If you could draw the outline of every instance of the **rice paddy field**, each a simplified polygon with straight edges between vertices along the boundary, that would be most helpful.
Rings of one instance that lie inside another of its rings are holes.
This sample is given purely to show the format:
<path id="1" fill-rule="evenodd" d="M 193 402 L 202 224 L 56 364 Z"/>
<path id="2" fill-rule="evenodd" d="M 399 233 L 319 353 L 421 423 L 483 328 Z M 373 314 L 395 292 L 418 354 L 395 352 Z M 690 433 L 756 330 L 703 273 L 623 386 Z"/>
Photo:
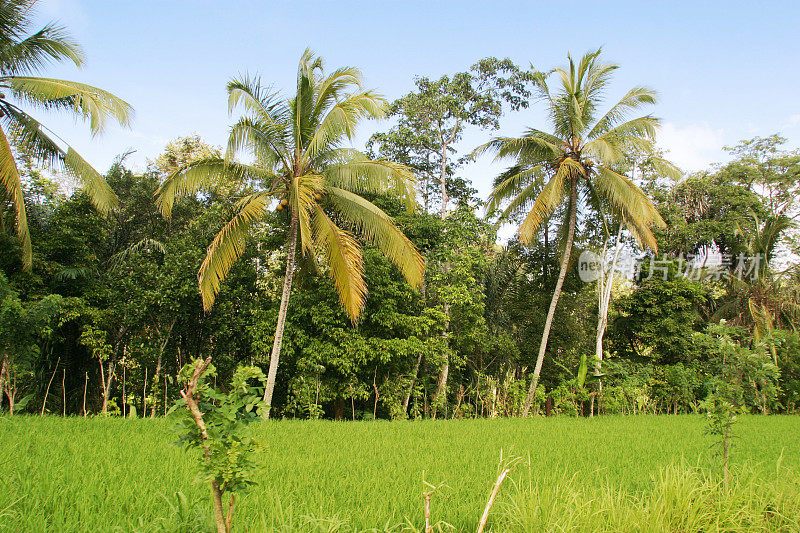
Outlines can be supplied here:
<path id="1" fill-rule="evenodd" d="M 263 444 L 256 486 L 236 500 L 235 531 L 415 531 L 423 528 L 423 479 L 440 487 L 432 496 L 431 516 L 440 531 L 475 531 L 497 472 L 501 453 L 521 458 L 504 484 L 491 514 L 488 531 L 800 531 L 800 418 L 787 416 L 745 417 L 737 424 L 731 487 L 726 491 L 720 486 L 720 470 L 699 416 L 602 417 L 591 419 L 558 418 L 393 422 L 272 421 L 259 423 L 254 430 Z M 209 488 L 194 482 L 197 456 L 171 444 L 177 439 L 169 420 L 36 417 L 0 418 L 0 531 L 120 531 L 213 531 Z"/>

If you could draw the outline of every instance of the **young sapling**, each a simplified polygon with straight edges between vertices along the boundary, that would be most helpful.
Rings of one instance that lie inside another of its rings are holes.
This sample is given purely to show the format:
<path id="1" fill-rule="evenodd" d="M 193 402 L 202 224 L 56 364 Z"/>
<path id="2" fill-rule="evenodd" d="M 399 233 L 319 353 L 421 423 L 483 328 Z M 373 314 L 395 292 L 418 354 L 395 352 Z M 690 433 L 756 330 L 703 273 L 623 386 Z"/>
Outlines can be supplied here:
<path id="1" fill-rule="evenodd" d="M 199 447 L 202 451 L 197 481 L 211 484 L 217 533 L 231 533 L 234 505 L 234 493 L 243 491 L 253 484 L 254 456 L 259 444 L 252 438 L 248 427 L 251 422 L 268 416 L 268 407 L 262 399 L 263 387 L 266 377 L 260 369 L 252 366 L 240 366 L 234 374 L 230 389 L 226 394 L 218 391 L 205 380 L 216 374 L 210 357 L 204 360 L 198 359 L 184 366 L 179 375 L 180 382 L 185 384 L 181 397 L 172 409 L 180 415 L 178 428 L 182 433 L 180 442 L 190 447 Z M 223 514 L 223 502 L 226 493 L 230 493 L 227 512 Z M 249 385 L 252 380 L 259 381 L 259 386 Z"/>

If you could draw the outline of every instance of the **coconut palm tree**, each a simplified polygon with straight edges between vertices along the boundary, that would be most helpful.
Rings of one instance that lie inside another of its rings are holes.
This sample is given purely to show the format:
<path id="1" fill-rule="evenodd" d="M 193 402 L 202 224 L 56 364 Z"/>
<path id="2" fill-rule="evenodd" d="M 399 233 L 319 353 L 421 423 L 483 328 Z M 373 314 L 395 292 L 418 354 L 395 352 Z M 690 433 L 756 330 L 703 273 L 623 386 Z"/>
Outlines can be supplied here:
<path id="1" fill-rule="evenodd" d="M 116 195 L 99 173 L 65 142 L 33 117 L 25 109 L 45 111 L 66 111 L 87 122 L 93 135 L 101 133 L 111 118 L 127 127 L 132 117 L 132 108 L 126 102 L 103 90 L 84 84 L 65 80 L 37 77 L 38 73 L 51 62 L 70 61 L 80 67 L 84 60 L 82 50 L 70 37 L 64 28 L 51 24 L 31 33 L 31 9 L 36 0 L 0 0 L 0 192 L 5 208 L 10 207 L 13 214 L 15 231 L 21 242 L 23 266 L 29 270 L 32 262 L 32 251 L 21 181 L 9 139 L 9 133 L 35 158 L 54 168 L 66 172 L 81 183 L 97 209 L 105 214 L 117 204 Z"/>
<path id="2" fill-rule="evenodd" d="M 325 76 L 322 60 L 306 50 L 299 62 L 296 95 L 285 101 L 263 87 L 258 79 L 245 76 L 231 80 L 228 85 L 229 112 L 242 108 L 243 114 L 231 127 L 225 158 L 200 160 L 176 171 L 166 179 L 157 192 L 157 204 L 167 217 L 177 196 L 194 193 L 225 178 L 245 183 L 257 190 L 237 199 L 235 214 L 213 240 L 199 271 L 200 290 L 205 308 L 210 309 L 222 282 L 233 264 L 243 253 L 246 236 L 276 202 L 287 228 L 285 274 L 264 399 L 267 404 L 271 404 L 296 260 L 297 246 L 307 258 L 325 260 L 338 292 L 341 304 L 353 322 L 357 320 L 364 304 L 367 289 L 364 281 L 361 247 L 353 235 L 357 233 L 384 252 L 413 286 L 421 286 L 424 267 L 423 258 L 388 215 L 359 194 L 391 194 L 403 199 L 409 208 L 415 207 L 415 182 L 410 170 L 403 165 L 381 160 L 371 160 L 360 152 L 343 146 L 352 137 L 359 119 L 383 117 L 388 107 L 384 99 L 372 91 L 363 89 L 361 71 L 350 67 L 340 68 Z M 235 155 L 245 150 L 253 161 L 246 164 L 236 160 Z"/>
<path id="3" fill-rule="evenodd" d="M 522 244 L 531 244 L 541 224 L 561 206 L 565 207 L 566 232 L 565 247 L 556 284 L 546 319 L 532 380 L 522 415 L 527 416 L 539 379 L 553 319 L 569 264 L 579 210 L 585 206 L 599 206 L 606 202 L 619 211 L 628 229 L 641 244 L 655 250 L 657 245 L 650 226 L 664 224 L 652 202 L 641 189 L 619 170 L 629 150 L 651 154 L 658 120 L 650 114 L 628 120 L 629 113 L 657 100 L 653 90 L 643 87 L 634 87 L 603 115 L 598 111 L 616 65 L 604 63 L 599 59 L 601 50 L 586 53 L 577 63 L 568 55 L 568 68 L 534 73 L 536 89 L 547 106 L 552 133 L 530 128 L 519 138 L 496 138 L 476 150 L 476 154 L 493 153 L 497 159 L 514 159 L 516 164 L 498 180 L 487 205 L 487 211 L 492 212 L 503 207 L 498 223 L 518 215 L 525 215 L 517 231 Z M 555 73 L 559 86 L 552 91 L 547 81 Z"/>

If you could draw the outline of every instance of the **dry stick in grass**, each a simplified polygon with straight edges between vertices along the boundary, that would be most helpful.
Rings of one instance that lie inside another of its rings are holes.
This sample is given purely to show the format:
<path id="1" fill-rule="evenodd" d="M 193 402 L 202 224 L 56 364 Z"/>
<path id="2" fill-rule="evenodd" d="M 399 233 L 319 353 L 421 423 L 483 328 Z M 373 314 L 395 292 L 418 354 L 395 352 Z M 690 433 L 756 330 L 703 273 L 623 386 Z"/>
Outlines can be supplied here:
<path id="1" fill-rule="evenodd" d="M 142 414 L 142 418 L 146 418 L 146 408 L 147 410 L 146 401 L 146 390 L 148 375 L 148 370 L 146 366 L 145 368 L 145 376 L 143 388 L 143 397 Z"/>
<path id="2" fill-rule="evenodd" d="M 430 519 L 431 517 L 430 512 L 431 496 L 429 492 L 424 493 L 424 507 L 425 529 L 425 533 L 432 533 L 433 529 L 430 523 Z"/>
<path id="3" fill-rule="evenodd" d="M 504 459 L 502 450 L 501 449 L 500 464 L 500 472 L 491 492 L 490 496 L 478 526 L 477 533 L 483 533 L 483 532 L 488 521 L 489 513 L 500 490 L 501 485 L 508 474 L 522 458 L 513 456 Z"/>
<path id="4" fill-rule="evenodd" d="M 88 372 L 85 372 L 85 381 L 83 397 L 83 416 L 85 419 L 87 415 L 86 408 L 86 399 L 88 383 Z"/>
<path id="5" fill-rule="evenodd" d="M 167 414 L 167 377 L 165 374 L 164 379 L 164 416 L 168 415 Z"/>
<path id="6" fill-rule="evenodd" d="M 375 372 L 373 378 L 373 388 L 375 392 L 375 399 L 373 413 L 373 421 L 376 421 L 377 406 L 379 399 L 379 390 L 376 384 L 377 371 L 377 367 L 376 365 Z"/>
<path id="7" fill-rule="evenodd" d="M 56 371 L 57 373 L 57 368 L 60 361 L 60 356 L 57 361 L 56 366 L 50 379 L 47 386 L 40 415 L 43 416 L 45 411 L 46 404 L 47 398 L 49 394 L 50 387 L 54 378 Z"/>
<path id="8" fill-rule="evenodd" d="M 431 489 L 423 492 L 425 527 L 425 533 L 433 533 L 435 527 L 431 523 L 431 495 L 440 489 L 448 486 L 444 483 L 441 483 L 437 486 L 425 481 L 424 471 L 422 472 L 423 478 L 423 484 Z"/>
<path id="9" fill-rule="evenodd" d="M 205 372 L 208 368 L 211 362 L 211 357 L 207 357 L 201 364 L 196 365 L 192 376 L 186 386 L 185 390 L 180 391 L 181 396 L 185 399 L 188 408 L 196 424 L 200 430 L 203 442 L 202 447 L 206 458 L 211 457 L 211 451 L 205 441 L 209 439 L 203 415 L 198 406 L 195 396 L 199 379 Z M 214 506 L 216 524 L 218 533 L 229 533 L 232 521 L 234 500 L 233 495 L 231 495 L 227 516 L 223 518 L 222 492 L 215 478 L 211 483 Z"/>
<path id="10" fill-rule="evenodd" d="M 496 481 L 480 521 L 477 531 L 477 533 L 481 533 L 483 532 L 488 520 L 490 510 L 498 494 L 502 483 L 507 475 L 511 470 L 511 468 L 504 468 L 501 472 Z"/>
<path id="11" fill-rule="evenodd" d="M 351 400 L 352 416 L 352 420 L 355 421 L 355 417 L 354 400 L 354 395 L 352 383 L 349 386 L 351 394 Z"/>
<path id="12" fill-rule="evenodd" d="M 122 415 L 124 419 L 126 416 L 126 405 L 127 401 L 126 394 L 126 368 L 123 363 L 123 374 L 122 397 Z"/>
<path id="13" fill-rule="evenodd" d="M 66 417 L 66 405 L 65 384 L 65 368 L 62 368 L 62 416 Z"/>

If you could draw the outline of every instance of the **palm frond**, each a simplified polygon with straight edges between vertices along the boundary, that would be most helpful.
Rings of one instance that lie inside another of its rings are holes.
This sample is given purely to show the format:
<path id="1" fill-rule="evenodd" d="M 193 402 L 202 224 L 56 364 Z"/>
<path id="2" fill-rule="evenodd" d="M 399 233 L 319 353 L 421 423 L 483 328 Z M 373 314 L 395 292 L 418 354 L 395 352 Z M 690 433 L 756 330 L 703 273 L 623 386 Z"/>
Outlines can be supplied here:
<path id="1" fill-rule="evenodd" d="M 594 156 L 605 165 L 614 165 L 623 161 L 626 153 L 632 150 L 647 154 L 651 154 L 655 152 L 654 140 L 659 123 L 658 119 L 650 115 L 645 115 L 618 125 L 599 135 L 585 144 L 584 151 Z"/>
<path id="2" fill-rule="evenodd" d="M 7 82 L 15 97 L 30 104 L 47 109 L 67 110 L 84 119 L 88 120 L 92 134 L 99 134 L 104 130 L 109 119 L 115 119 L 121 126 L 129 126 L 133 116 L 133 109 L 127 102 L 106 91 L 89 85 L 70 81 L 46 78 L 13 76 Z"/>
<path id="3" fill-rule="evenodd" d="M 487 213 L 491 213 L 498 209 L 504 202 L 512 198 L 512 202 L 515 206 L 514 209 L 506 209 L 505 217 L 515 212 L 525 204 L 530 194 L 536 187 L 541 188 L 544 177 L 542 174 L 542 167 L 538 165 L 531 168 L 524 168 L 520 166 L 513 167 L 501 176 L 502 180 L 495 186 L 490 195 L 485 209 Z"/>
<path id="4" fill-rule="evenodd" d="M 562 163 L 557 170 L 555 174 L 544 186 L 531 207 L 530 211 L 523 221 L 518 230 L 518 234 L 523 244 L 530 244 L 540 224 L 553 212 L 563 199 L 565 194 L 565 185 L 568 179 L 575 179 L 572 166 L 567 163 Z"/>
<path id="5" fill-rule="evenodd" d="M 97 209 L 104 214 L 115 208 L 118 202 L 117 196 L 102 176 L 71 147 L 65 151 L 52 139 L 45 132 L 40 123 L 14 106 L 8 105 L 4 107 L 5 117 L 13 126 L 19 135 L 20 142 L 27 147 L 36 158 L 52 168 L 64 171 L 72 176 L 81 184 Z"/>
<path id="6" fill-rule="evenodd" d="M 505 159 L 514 158 L 520 164 L 534 165 L 557 159 L 561 152 L 561 142 L 556 137 L 530 128 L 524 136 L 519 138 L 507 137 L 497 137 L 473 150 L 473 155 L 493 154 L 496 161 Z"/>
<path id="7" fill-rule="evenodd" d="M 54 277 L 58 282 L 71 281 L 88 278 L 92 276 L 96 273 L 96 270 L 90 267 L 64 267 L 57 272 Z"/>
<path id="8" fill-rule="evenodd" d="M 645 115 L 617 125 L 596 137 L 597 140 L 602 139 L 626 139 L 639 137 L 650 140 L 655 139 L 660 120 L 652 115 Z"/>
<path id="9" fill-rule="evenodd" d="M 324 176 L 314 174 L 298 177 L 291 180 L 291 188 L 289 198 L 289 205 L 292 212 L 297 214 L 299 223 L 299 231 L 301 246 L 304 253 L 312 253 L 314 245 L 313 231 L 311 226 L 313 211 L 317 205 L 316 196 L 324 191 L 325 181 Z"/>
<path id="10" fill-rule="evenodd" d="M 683 175 L 682 171 L 675 164 L 664 158 L 659 156 L 649 156 L 647 161 L 659 175 L 669 178 L 676 182 L 681 179 Z"/>
<path id="11" fill-rule="evenodd" d="M 157 207 L 164 217 L 170 217 L 175 202 L 179 197 L 192 195 L 205 188 L 211 188 L 218 184 L 225 167 L 225 159 L 214 157 L 193 162 L 170 173 L 155 192 Z"/>
<path id="12" fill-rule="evenodd" d="M 0 182 L 6 197 L 12 204 L 15 217 L 15 232 L 21 243 L 23 268 L 30 271 L 32 264 L 32 251 L 31 240 L 27 222 L 27 217 L 22 186 L 11 148 L 3 130 L 0 127 Z"/>
<path id="13" fill-rule="evenodd" d="M 598 120 L 593 128 L 587 135 L 587 139 L 592 139 L 608 131 L 627 117 L 627 114 L 640 108 L 644 105 L 654 105 L 657 101 L 657 93 L 652 89 L 645 87 L 634 87 L 627 92 L 615 105 L 610 108 L 602 118 Z"/>
<path id="14" fill-rule="evenodd" d="M 310 161 L 309 166 L 313 168 L 324 168 L 330 165 L 339 165 L 354 162 L 369 161 L 368 157 L 360 151 L 352 148 L 342 147 L 325 150 L 318 154 Z"/>
<path id="15" fill-rule="evenodd" d="M 603 63 L 598 60 L 603 49 L 600 48 L 595 51 L 585 54 L 581 61 L 582 74 L 578 81 L 578 86 L 582 88 L 583 96 L 587 102 L 592 103 L 592 111 L 594 111 L 594 105 L 603 99 L 605 89 L 611 81 L 611 77 L 614 71 L 618 69 L 618 65 L 611 63 Z"/>
<path id="16" fill-rule="evenodd" d="M 279 98 L 279 93 L 263 86 L 259 77 L 251 77 L 245 74 L 230 80 L 227 85 L 228 99 L 228 113 L 233 113 L 237 108 L 241 107 L 247 112 L 262 120 L 275 124 L 283 124 L 290 118 L 290 111 L 285 102 Z"/>
<path id="17" fill-rule="evenodd" d="M 349 233 L 338 227 L 325 213 L 319 206 L 315 206 L 314 213 L 314 228 L 315 242 L 318 248 L 325 256 L 328 262 L 330 275 L 334 281 L 341 303 L 349 317 L 355 324 L 363 308 L 367 291 L 366 283 L 363 278 L 363 262 L 361 250 L 355 238 Z"/>
<path id="18" fill-rule="evenodd" d="M 292 114 L 292 126 L 295 146 L 299 148 L 306 147 L 315 129 L 316 124 L 313 120 L 314 100 L 316 94 L 317 74 L 322 71 L 323 65 L 322 59 L 314 55 L 309 48 L 305 50 L 298 66 L 296 95 L 292 101 L 290 107 Z"/>
<path id="19" fill-rule="evenodd" d="M 241 117 L 232 128 L 229 137 L 227 158 L 231 158 L 239 149 L 250 147 L 257 159 L 271 162 L 275 159 L 280 159 L 285 166 L 289 167 L 289 147 L 291 143 L 291 128 L 289 124 L 292 112 L 286 102 L 279 99 L 277 93 L 263 87 L 259 78 L 246 75 L 230 80 L 227 87 L 229 97 L 228 104 L 230 113 L 240 106 L 250 115 Z"/>
<path id="20" fill-rule="evenodd" d="M 312 159 L 318 154 L 335 146 L 344 138 L 352 140 L 359 122 L 364 118 L 383 118 L 389 105 L 386 100 L 372 91 L 368 90 L 350 95 L 334 104 L 319 123 L 309 141 L 305 153 L 305 161 Z"/>
<path id="21" fill-rule="evenodd" d="M 80 47 L 69 35 L 64 28 L 51 23 L 34 33 L 18 40 L 16 35 L 10 34 L 6 26 L 0 30 L 8 38 L 0 40 L 0 76 L 16 75 L 27 73 L 38 72 L 50 63 L 67 60 L 80 67 L 84 61 L 84 55 Z"/>
<path id="22" fill-rule="evenodd" d="M 269 169 L 273 169 L 279 162 L 288 168 L 290 157 L 287 142 L 288 131 L 284 124 L 265 121 L 249 117 L 241 117 L 231 128 L 229 135 L 225 158 L 232 161 L 239 151 L 247 148 L 257 161 Z"/>
<path id="23" fill-rule="evenodd" d="M 369 160 L 361 153 L 358 157 L 348 163 L 330 165 L 322 171 L 328 184 L 332 186 L 359 193 L 389 194 L 403 201 L 408 209 L 415 207 L 416 179 L 411 169 L 402 164 L 381 160 Z"/>
<path id="24" fill-rule="evenodd" d="M 414 288 L 421 288 L 425 266 L 425 261 L 414 245 L 394 223 L 392 219 L 378 207 L 361 197 L 343 189 L 332 187 L 327 187 L 328 199 L 339 214 L 362 235 L 369 241 L 376 246 L 398 267 L 405 278 Z"/>
<path id="25" fill-rule="evenodd" d="M 608 200 L 611 204 L 622 212 L 628 228 L 642 245 L 657 251 L 658 247 L 657 242 L 651 230 L 651 226 L 665 227 L 665 224 L 653 202 L 639 187 L 628 178 L 617 172 L 602 166 L 597 168 L 597 173 L 593 180 L 593 184 L 598 194 Z"/>
<path id="26" fill-rule="evenodd" d="M 164 244 L 158 240 L 146 237 L 120 251 L 109 258 L 108 262 L 111 270 L 115 270 L 124 264 L 127 260 L 133 256 L 144 253 L 149 253 L 154 251 L 163 254 L 166 250 Z"/>
<path id="27" fill-rule="evenodd" d="M 531 182 L 513 198 L 501 213 L 495 223 L 495 228 L 499 228 L 503 221 L 506 221 L 515 216 L 526 211 L 530 206 L 534 205 L 542 191 L 544 184 L 544 175 L 539 178 Z"/>
<path id="28" fill-rule="evenodd" d="M 355 87 L 360 89 L 362 86 L 362 74 L 359 69 L 352 67 L 344 67 L 336 70 L 329 75 L 318 85 L 315 100 L 315 108 L 312 114 L 314 120 L 319 120 L 323 115 L 340 97 L 343 92 L 349 87 Z"/>
<path id="29" fill-rule="evenodd" d="M 237 183 L 244 183 L 250 180 L 272 180 L 276 178 L 274 174 L 257 166 L 243 164 L 215 157 L 195 161 L 176 170 L 167 176 L 155 193 L 157 207 L 164 217 L 170 217 L 175 201 L 182 196 L 189 196 L 203 190 L 214 190 L 227 179 L 231 180 Z"/>
<path id="30" fill-rule="evenodd" d="M 69 147 L 63 159 L 65 169 L 82 184 L 84 190 L 87 194 L 95 207 L 103 214 L 108 213 L 118 205 L 118 198 L 116 194 L 103 177 L 71 147 Z"/>
<path id="31" fill-rule="evenodd" d="M 246 238 L 252 226 L 265 215 L 270 196 L 265 193 L 258 193 L 248 196 L 236 203 L 237 212 L 214 238 L 201 265 L 198 276 L 199 286 L 205 310 L 210 310 L 219 291 L 221 282 L 225 279 L 232 266 L 241 256 L 245 250 Z"/>

